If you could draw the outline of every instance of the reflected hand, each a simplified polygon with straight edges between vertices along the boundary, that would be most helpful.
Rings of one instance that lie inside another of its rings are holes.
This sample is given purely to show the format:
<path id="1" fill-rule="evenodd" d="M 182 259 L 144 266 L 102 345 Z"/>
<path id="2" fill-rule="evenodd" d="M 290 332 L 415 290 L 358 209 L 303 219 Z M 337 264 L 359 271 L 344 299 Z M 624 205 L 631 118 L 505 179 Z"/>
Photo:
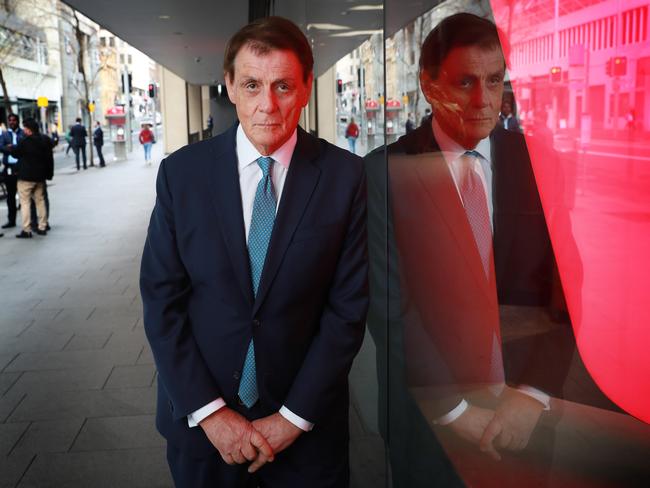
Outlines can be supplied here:
<path id="1" fill-rule="evenodd" d="M 448 425 L 455 434 L 473 444 L 478 446 L 480 443 L 485 431 L 492 421 L 495 414 L 492 410 L 470 405 L 462 415 Z M 500 460 L 500 456 L 494 448 L 485 450 L 496 460 Z"/>
<path id="2" fill-rule="evenodd" d="M 491 422 L 487 427 L 480 441 L 480 449 L 489 452 L 494 450 L 494 444 L 500 448 L 516 451 L 526 449 L 532 433 L 537 424 L 544 407 L 542 403 L 514 389 L 507 388 Z"/>
<path id="3" fill-rule="evenodd" d="M 236 412 L 227 407 L 223 407 L 206 418 L 199 424 L 210 441 L 219 452 L 223 460 L 229 465 L 245 463 L 249 461 L 261 462 L 260 465 L 273 460 L 273 451 L 264 436 L 253 427 L 252 423 Z"/>
<path id="4" fill-rule="evenodd" d="M 257 420 L 252 422 L 253 427 L 268 441 L 274 453 L 278 453 L 289 447 L 299 436 L 303 431 L 283 417 L 279 412 L 274 414 Z M 259 460 L 254 462 L 249 468 L 249 472 L 254 472 L 261 467 L 264 463 Z"/>

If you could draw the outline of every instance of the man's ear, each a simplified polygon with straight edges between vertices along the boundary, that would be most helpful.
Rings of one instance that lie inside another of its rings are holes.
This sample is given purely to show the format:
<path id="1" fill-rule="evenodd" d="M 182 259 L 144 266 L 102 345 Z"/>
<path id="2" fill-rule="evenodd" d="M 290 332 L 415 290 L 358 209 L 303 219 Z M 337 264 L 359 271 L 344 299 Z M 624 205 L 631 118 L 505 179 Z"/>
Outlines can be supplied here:
<path id="1" fill-rule="evenodd" d="M 429 104 L 433 106 L 435 102 L 434 94 L 436 93 L 435 85 L 435 81 L 431 77 L 429 73 L 425 70 L 421 70 L 419 76 L 420 86 L 423 94 L 426 100 Z"/>
<path id="2" fill-rule="evenodd" d="M 236 90 L 235 84 L 233 80 L 228 72 L 225 72 L 224 75 L 228 96 L 229 100 L 230 98 L 231 103 L 236 104 L 235 90 Z"/>

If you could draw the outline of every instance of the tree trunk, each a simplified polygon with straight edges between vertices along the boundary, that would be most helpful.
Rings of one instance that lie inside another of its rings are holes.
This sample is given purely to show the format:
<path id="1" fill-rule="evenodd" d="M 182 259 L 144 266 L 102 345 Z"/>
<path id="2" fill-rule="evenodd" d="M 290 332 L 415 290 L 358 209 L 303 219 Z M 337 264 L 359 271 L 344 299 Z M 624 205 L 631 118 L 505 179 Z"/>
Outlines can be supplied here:
<path id="1" fill-rule="evenodd" d="M 76 11 L 75 10 L 74 15 L 75 22 L 74 26 L 75 30 L 75 35 L 79 50 L 77 54 L 77 59 L 78 69 L 81 75 L 84 89 L 84 98 L 82 101 L 82 112 L 84 121 L 88 120 L 92 123 L 89 110 L 90 93 L 88 80 L 85 69 L 84 58 L 84 53 L 86 48 L 84 35 L 80 28 L 79 21 Z M 91 141 L 92 137 L 92 128 L 90 125 L 87 130 L 89 137 L 89 160 L 90 166 L 94 166 L 94 162 L 93 145 Z"/>
<path id="2" fill-rule="evenodd" d="M 12 113 L 11 109 L 11 105 L 9 100 L 9 96 L 6 84 L 6 82 L 3 75 L 2 69 L 0 66 L 0 84 L 2 88 L 4 97 L 4 105 L 6 113 L 6 117 L 8 117 L 10 113 Z"/>

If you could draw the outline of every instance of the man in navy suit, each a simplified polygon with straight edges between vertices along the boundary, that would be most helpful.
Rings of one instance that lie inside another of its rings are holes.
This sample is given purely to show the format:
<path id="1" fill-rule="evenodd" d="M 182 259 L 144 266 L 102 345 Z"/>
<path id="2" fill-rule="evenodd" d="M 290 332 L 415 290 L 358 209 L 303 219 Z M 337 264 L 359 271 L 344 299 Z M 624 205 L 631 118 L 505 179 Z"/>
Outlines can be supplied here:
<path id="1" fill-rule="evenodd" d="M 168 461 L 177 486 L 219 486 L 337 487 L 349 484 L 348 447 L 348 373 L 363 338 L 368 301 L 367 282 L 365 176 L 360 158 L 308 134 L 297 126 L 301 110 L 308 103 L 313 77 L 313 57 L 307 40 L 296 25 L 285 19 L 270 16 L 243 27 L 229 42 L 223 63 L 229 97 L 236 107 L 239 123 L 217 137 L 182 148 L 162 161 L 157 180 L 157 197 L 142 258 L 141 281 L 145 327 L 159 372 L 157 427 L 168 442 Z"/>

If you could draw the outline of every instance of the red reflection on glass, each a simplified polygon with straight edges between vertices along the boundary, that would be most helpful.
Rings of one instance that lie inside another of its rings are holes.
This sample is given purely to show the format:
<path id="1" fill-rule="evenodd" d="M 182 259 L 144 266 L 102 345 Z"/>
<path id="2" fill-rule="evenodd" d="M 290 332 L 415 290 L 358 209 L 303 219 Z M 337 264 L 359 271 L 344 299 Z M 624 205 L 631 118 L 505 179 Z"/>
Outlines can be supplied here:
<path id="1" fill-rule="evenodd" d="M 492 0 L 495 19 L 509 45 L 509 72 L 520 118 L 537 178 L 580 353 L 590 373 L 603 392 L 626 411 L 650 423 L 650 307 L 649 303 L 650 257 L 650 21 L 648 0 Z"/>

